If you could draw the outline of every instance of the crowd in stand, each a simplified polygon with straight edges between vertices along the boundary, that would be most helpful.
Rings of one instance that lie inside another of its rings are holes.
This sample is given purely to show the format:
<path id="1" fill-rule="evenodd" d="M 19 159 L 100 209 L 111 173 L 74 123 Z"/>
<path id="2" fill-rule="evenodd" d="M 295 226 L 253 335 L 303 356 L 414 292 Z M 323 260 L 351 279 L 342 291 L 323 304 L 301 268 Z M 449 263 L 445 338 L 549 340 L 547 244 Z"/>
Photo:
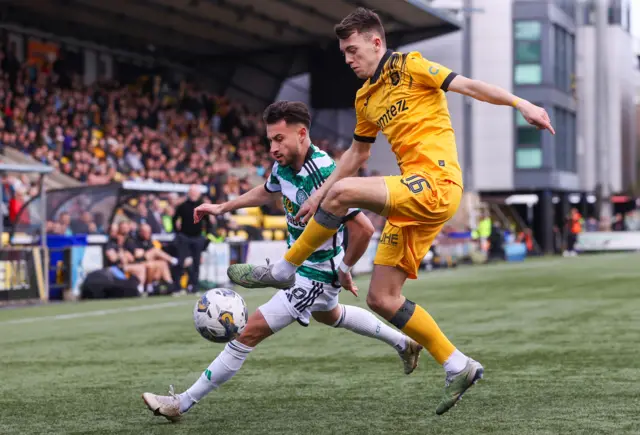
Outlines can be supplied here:
<path id="1" fill-rule="evenodd" d="M 251 111 L 241 103 L 206 92 L 187 82 L 173 83 L 157 75 L 142 78 L 135 83 L 121 84 L 115 81 L 100 81 L 85 87 L 79 75 L 70 71 L 62 58 L 49 63 L 20 63 L 13 46 L 0 49 L 0 149 L 11 147 L 42 162 L 83 183 L 96 185 L 126 180 L 208 185 L 208 200 L 218 202 L 232 199 L 244 193 L 269 175 L 272 164 L 264 134 L 264 125 L 260 114 Z M 3 174 L 0 181 L 2 190 L 2 210 L 7 224 L 14 224 L 22 205 L 39 193 L 28 177 Z M 150 222 L 154 233 L 173 231 L 170 224 L 177 199 L 160 201 L 156 196 L 140 198 L 138 216 L 130 218 L 135 222 Z M 62 212 L 55 222 L 47 222 L 48 232 L 56 234 L 74 234 L 85 232 L 106 234 L 107 217 L 81 213 L 76 217 Z M 333 148 L 327 140 L 314 142 L 338 160 L 342 151 Z M 275 204 L 264 209 L 267 214 L 282 214 L 282 208 Z M 614 230 L 623 229 L 624 217 L 616 217 Z M 587 219 L 585 231 L 595 227 L 594 219 Z M 360 175 L 369 175 L 365 168 Z"/>
<path id="2" fill-rule="evenodd" d="M 208 185 L 211 201 L 223 201 L 240 195 L 269 174 L 272 164 L 268 151 L 261 114 L 252 112 L 241 103 L 211 94 L 183 81 L 174 84 L 158 76 L 147 76 L 135 83 L 124 85 L 114 81 L 101 81 L 85 87 L 79 75 L 67 70 L 63 60 L 40 64 L 19 63 L 14 46 L 0 52 L 0 148 L 12 147 L 83 183 L 94 185 L 127 180 Z M 16 217 L 10 211 L 38 193 L 24 177 L 3 177 L 5 212 L 11 224 Z M 49 224 L 52 232 L 68 231 L 70 225 L 59 222 Z M 317 145 L 335 155 L 327 141 L 318 141 Z M 13 199 L 15 204 L 12 209 L 8 203 Z"/>

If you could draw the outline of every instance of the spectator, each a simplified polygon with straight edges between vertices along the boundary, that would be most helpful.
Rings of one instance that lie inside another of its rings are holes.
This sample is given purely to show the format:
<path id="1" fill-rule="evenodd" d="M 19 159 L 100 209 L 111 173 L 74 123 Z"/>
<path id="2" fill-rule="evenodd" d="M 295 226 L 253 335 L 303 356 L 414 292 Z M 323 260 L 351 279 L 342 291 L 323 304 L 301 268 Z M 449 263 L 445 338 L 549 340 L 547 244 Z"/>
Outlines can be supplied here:
<path id="1" fill-rule="evenodd" d="M 0 64 L 5 74 L 0 80 L 0 147 L 11 147 L 31 155 L 41 163 L 48 164 L 65 174 L 90 185 L 129 180 L 182 183 L 202 183 L 209 187 L 210 197 L 214 202 L 239 195 L 267 177 L 272 165 L 264 135 L 264 124 L 260 116 L 237 102 L 205 92 L 186 82 L 174 83 L 158 75 L 135 84 L 104 81 L 85 87 L 78 74 L 74 74 L 71 63 L 63 57 L 38 67 L 19 63 L 13 43 L 5 53 L 0 50 Z M 153 201 L 148 204 L 149 210 L 140 222 L 149 222 L 154 233 L 175 230 L 167 218 L 171 215 Z M 59 233 L 86 232 L 89 224 L 89 218 L 71 210 L 71 219 L 49 224 L 50 229 Z M 31 183 L 17 180 L 15 185 L 3 177 L 4 208 L 8 218 L 8 204 L 15 194 L 13 190 L 21 183 L 26 196 L 32 194 Z M 315 142 L 338 158 L 341 151 L 330 141 L 320 139 Z M 106 222 L 94 216 L 95 232 L 105 232 Z M 267 212 L 282 213 L 281 205 L 275 203 Z"/>
<path id="2" fill-rule="evenodd" d="M 71 217 L 69 213 L 67 212 L 63 212 L 59 214 L 58 223 L 59 225 L 58 234 L 65 235 L 71 235 L 74 233 L 73 232 L 70 226 L 71 224 Z"/>
<path id="3" fill-rule="evenodd" d="M 583 218 L 576 208 L 572 208 L 570 213 L 567 219 L 567 228 L 568 232 L 567 249 L 563 254 L 565 256 L 576 256 L 577 254 L 575 247 L 577 242 L 578 236 L 582 231 L 583 222 Z"/>
<path id="4" fill-rule="evenodd" d="M 189 190 L 187 200 L 182 203 L 177 209 L 173 221 L 173 226 L 176 233 L 175 243 L 178 251 L 178 259 L 180 265 L 185 265 L 186 258 L 191 258 L 189 269 L 189 283 L 187 289 L 188 292 L 193 292 L 198 288 L 199 280 L 199 270 L 201 261 L 201 255 L 205 247 L 206 239 L 204 235 L 211 233 L 211 225 L 209 219 L 204 219 L 197 224 L 194 223 L 194 212 L 195 208 L 203 203 L 198 185 L 192 185 Z M 174 275 L 174 281 L 178 283 L 179 275 Z M 179 274 L 179 270 L 175 272 Z"/>
<path id="5" fill-rule="evenodd" d="M 612 224 L 612 231 L 618 232 L 625 231 L 627 230 L 624 217 L 621 213 L 617 213 L 614 218 L 614 222 Z"/>
<path id="6" fill-rule="evenodd" d="M 488 236 L 489 247 L 487 256 L 489 261 L 497 259 L 504 260 L 506 259 L 504 246 L 505 240 L 504 232 L 500 221 L 494 220 L 491 227 L 491 231 L 489 237 Z"/>
<path id="7" fill-rule="evenodd" d="M 126 231 L 120 231 L 121 228 L 117 225 L 112 225 L 110 229 L 110 237 L 107 243 L 104 247 L 105 259 L 105 265 L 117 279 L 127 280 L 127 274 L 134 276 L 138 282 L 138 290 L 140 294 L 144 293 L 144 286 L 146 279 L 146 267 L 142 264 L 135 264 L 132 254 L 125 249 L 125 242 L 127 238 Z"/>
<path id="8" fill-rule="evenodd" d="M 178 265 L 178 260 L 164 252 L 162 249 L 155 247 L 151 239 L 151 227 L 145 223 L 141 223 L 136 236 L 129 235 L 125 243 L 124 247 L 133 257 L 135 263 L 143 264 L 146 269 L 146 291 L 150 294 L 155 293 L 154 286 L 157 283 L 169 287 L 163 293 L 169 291 L 173 291 L 173 281 L 169 265 Z M 120 224 L 120 232 L 124 235 L 129 233 L 126 221 Z"/>
<path id="9" fill-rule="evenodd" d="M 595 232 L 599 230 L 599 224 L 598 220 L 594 217 L 593 216 L 589 218 L 588 219 L 586 223 L 586 231 L 591 232 Z"/>
<path id="10" fill-rule="evenodd" d="M 161 220 L 163 229 L 163 232 L 168 233 L 173 233 L 174 231 L 173 222 L 174 210 L 171 205 L 167 205 L 164 210 L 161 216 Z"/>
<path id="11" fill-rule="evenodd" d="M 97 227 L 94 221 L 93 216 L 90 212 L 86 211 L 81 214 L 80 220 L 72 221 L 71 224 L 71 231 L 75 234 L 97 234 Z"/>

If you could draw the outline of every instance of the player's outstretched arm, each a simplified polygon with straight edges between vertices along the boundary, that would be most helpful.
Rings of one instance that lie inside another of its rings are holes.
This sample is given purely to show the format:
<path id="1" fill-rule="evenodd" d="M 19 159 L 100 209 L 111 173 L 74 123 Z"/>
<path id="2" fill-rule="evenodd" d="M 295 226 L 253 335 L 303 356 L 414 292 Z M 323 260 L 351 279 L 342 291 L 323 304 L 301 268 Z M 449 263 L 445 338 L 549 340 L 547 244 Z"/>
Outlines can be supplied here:
<path id="1" fill-rule="evenodd" d="M 371 143 L 362 142 L 354 140 L 351 146 L 342 156 L 337 164 L 336 168 L 319 189 L 314 192 L 304 203 L 295 217 L 296 220 L 302 219 L 303 222 L 308 222 L 316 211 L 321 201 L 332 186 L 341 179 L 355 175 L 360 167 L 367 161 L 371 153 Z"/>
<path id="2" fill-rule="evenodd" d="M 273 200 L 275 196 L 279 194 L 278 192 L 268 192 L 263 185 L 259 185 L 235 199 L 221 204 L 203 204 L 197 207 L 194 211 L 194 223 L 198 223 L 205 215 L 213 215 L 215 216 L 240 209 L 264 205 Z"/>
<path id="3" fill-rule="evenodd" d="M 369 242 L 375 231 L 374 227 L 370 220 L 362 213 L 358 213 L 355 217 L 346 223 L 348 239 L 348 247 L 342 262 L 339 267 L 339 280 L 342 286 L 358 297 L 358 289 L 353 282 L 350 272 L 350 268 L 354 266 L 364 254 L 368 248 Z"/>
<path id="4" fill-rule="evenodd" d="M 550 119 L 547 113 L 544 109 L 516 96 L 505 90 L 497 86 L 478 80 L 474 80 L 460 75 L 456 75 L 448 86 L 448 90 L 471 97 L 480 101 L 487 102 L 496 105 L 501 105 L 512 106 L 519 110 L 528 122 L 538 128 L 544 130 L 548 130 L 555 135 L 555 130 L 551 124 Z"/>

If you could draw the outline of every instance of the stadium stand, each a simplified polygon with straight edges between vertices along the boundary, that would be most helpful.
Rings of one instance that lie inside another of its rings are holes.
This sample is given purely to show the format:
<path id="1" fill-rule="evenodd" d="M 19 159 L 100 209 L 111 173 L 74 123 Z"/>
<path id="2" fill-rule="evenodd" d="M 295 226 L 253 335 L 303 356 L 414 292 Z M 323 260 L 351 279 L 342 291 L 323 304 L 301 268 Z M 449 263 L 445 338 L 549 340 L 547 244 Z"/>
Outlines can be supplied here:
<path id="1" fill-rule="evenodd" d="M 144 225 L 150 225 L 155 237 L 173 233 L 172 218 L 182 196 L 149 192 L 129 197 L 115 213 L 88 212 L 98 207 L 91 199 L 95 191 L 119 189 L 125 182 L 199 184 L 206 186 L 206 200 L 219 202 L 233 198 L 264 182 L 272 167 L 260 112 L 275 99 L 285 78 L 306 72 L 318 75 L 318 60 L 325 59 L 344 73 L 345 78 L 326 73 L 324 86 L 355 82 L 334 46 L 333 25 L 361 2 L 337 0 L 319 10 L 314 0 L 235 0 L 197 1 L 141 0 L 131 1 L 68 0 L 57 2 L 7 0 L 0 5 L 3 22 L 0 29 L 0 146 L 4 161 L 49 164 L 57 171 L 47 179 L 47 202 L 54 205 L 45 222 L 48 234 L 66 236 L 88 234 L 109 238 L 115 224 L 132 230 L 133 238 Z M 390 2 L 371 0 L 387 25 L 387 41 L 393 47 L 454 31 L 460 24 L 420 1 Z M 285 240 L 287 228 L 280 202 L 218 218 L 209 241 Z M 2 177 L 4 224 L 14 232 L 32 234 L 40 217 L 33 212 L 39 191 L 27 177 L 10 174 Z M 331 128 L 312 127 L 312 141 L 339 161 L 343 151 L 336 146 Z M 341 96 L 351 108 L 355 86 L 345 90 L 326 89 L 316 82 L 315 93 Z M 92 198 L 107 197 L 113 203 L 117 195 L 102 192 Z M 67 204 L 56 208 L 56 197 Z M 320 73 L 326 69 L 324 60 L 320 64 Z M 362 168 L 360 175 L 369 175 L 367 168 Z"/>

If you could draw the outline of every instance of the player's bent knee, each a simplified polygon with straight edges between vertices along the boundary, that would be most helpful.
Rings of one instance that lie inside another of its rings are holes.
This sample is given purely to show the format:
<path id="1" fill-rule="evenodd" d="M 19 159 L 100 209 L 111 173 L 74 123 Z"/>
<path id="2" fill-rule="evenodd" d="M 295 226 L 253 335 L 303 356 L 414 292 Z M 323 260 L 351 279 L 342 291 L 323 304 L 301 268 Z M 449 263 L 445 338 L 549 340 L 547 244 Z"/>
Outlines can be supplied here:
<path id="1" fill-rule="evenodd" d="M 402 295 L 398 295 L 386 293 L 378 293 L 370 291 L 368 292 L 366 301 L 369 308 L 387 320 L 391 320 L 397 312 L 399 308 L 401 308 L 405 299 Z"/>
<path id="2" fill-rule="evenodd" d="M 388 307 L 390 305 L 388 299 L 388 295 L 382 295 L 369 292 L 366 300 L 368 307 L 378 314 L 388 319 L 394 314 L 390 313 Z"/>
<path id="3" fill-rule="evenodd" d="M 332 326 L 336 324 L 340 318 L 342 314 L 342 309 L 340 305 L 335 306 L 331 311 L 316 311 L 311 314 L 314 319 L 318 322 L 330 326 Z"/>

